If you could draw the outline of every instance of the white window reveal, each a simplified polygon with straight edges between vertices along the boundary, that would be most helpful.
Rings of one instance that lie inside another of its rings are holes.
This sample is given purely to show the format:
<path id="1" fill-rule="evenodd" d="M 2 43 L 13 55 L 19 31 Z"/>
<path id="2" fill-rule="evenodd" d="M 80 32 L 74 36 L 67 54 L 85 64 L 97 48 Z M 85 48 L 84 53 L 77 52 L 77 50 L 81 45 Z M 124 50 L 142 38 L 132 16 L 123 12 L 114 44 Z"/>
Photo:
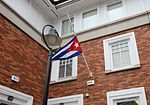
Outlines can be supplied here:
<path id="1" fill-rule="evenodd" d="M 0 105 L 33 105 L 33 96 L 28 95 L 18 91 L 12 89 L 4 86 L 0 85 Z"/>
<path id="2" fill-rule="evenodd" d="M 70 59 L 64 60 L 57 60 L 52 62 L 52 66 L 51 77 L 51 81 L 50 83 L 62 82 L 72 80 L 77 79 L 77 57 L 75 57 Z"/>
<path id="3" fill-rule="evenodd" d="M 117 91 L 107 92 L 107 101 L 108 105 L 147 105 L 146 97 L 145 94 L 144 87 L 139 87 L 141 88 L 136 88 L 121 90 Z"/>
<path id="4" fill-rule="evenodd" d="M 84 30 L 95 26 L 98 25 L 98 20 L 97 9 L 96 9 L 83 13 L 83 28 Z"/>
<path id="5" fill-rule="evenodd" d="M 58 98 L 50 99 L 48 99 L 48 105 L 83 105 L 83 94 L 78 94 L 80 95 L 75 95 L 62 97 Z"/>
<path id="6" fill-rule="evenodd" d="M 104 48 L 105 67 L 106 73 L 114 72 L 116 71 L 125 70 L 133 68 L 140 67 L 140 65 L 138 53 L 136 43 L 134 32 L 130 33 L 119 36 L 107 39 L 106 38 L 103 42 Z"/>
<path id="7" fill-rule="evenodd" d="M 62 23 L 62 29 L 61 34 L 64 35 L 68 34 L 73 32 L 74 26 L 74 18 L 71 18 L 72 27 L 69 20 L 70 19 L 63 20 Z"/>
<path id="8" fill-rule="evenodd" d="M 121 0 L 120 2 L 115 3 L 107 6 L 108 16 L 109 21 L 117 20 L 118 19 L 123 17 L 123 8 Z"/>

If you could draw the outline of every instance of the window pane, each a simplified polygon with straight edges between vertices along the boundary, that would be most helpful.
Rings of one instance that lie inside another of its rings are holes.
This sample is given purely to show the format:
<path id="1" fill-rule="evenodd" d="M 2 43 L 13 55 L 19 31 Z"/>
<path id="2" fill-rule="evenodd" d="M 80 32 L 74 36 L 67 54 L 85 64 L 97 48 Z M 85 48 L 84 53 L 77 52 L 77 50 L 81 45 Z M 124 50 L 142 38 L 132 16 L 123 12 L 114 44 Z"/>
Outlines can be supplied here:
<path id="1" fill-rule="evenodd" d="M 108 11 L 115 10 L 113 9 L 121 8 L 122 7 L 122 3 L 120 2 L 113 4 L 108 6 Z"/>
<path id="2" fill-rule="evenodd" d="M 108 13 L 109 21 L 115 20 L 120 18 L 123 17 L 123 9 L 122 4 L 123 3 L 119 2 L 112 5 L 110 5 L 107 7 Z"/>
<path id="3" fill-rule="evenodd" d="M 121 50 L 122 62 L 122 66 L 127 66 L 131 64 L 130 60 L 130 56 L 129 51 L 128 42 L 124 41 L 126 42 L 124 42 L 120 44 Z"/>
<path id="4" fill-rule="evenodd" d="M 98 20 L 97 15 L 97 9 L 90 11 L 83 14 L 83 29 L 87 29 L 92 27 L 98 25 L 97 18 Z"/>
<path id="5" fill-rule="evenodd" d="M 72 76 L 72 62 L 71 64 L 67 64 L 66 67 L 66 78 L 68 76 Z"/>
<path id="6" fill-rule="evenodd" d="M 66 75 L 64 75 L 65 71 L 65 65 L 61 65 L 59 69 L 59 78 L 62 78 Z"/>
<path id="7" fill-rule="evenodd" d="M 69 19 L 62 21 L 62 35 L 68 34 L 72 32 L 73 30 L 70 24 Z M 74 29 L 74 19 L 72 17 L 71 20 L 71 21 Z"/>
<path id="8" fill-rule="evenodd" d="M 127 98 L 121 99 L 117 99 L 115 103 L 117 103 L 114 105 L 140 105 L 140 102 L 139 97 L 129 97 Z"/>
<path id="9" fill-rule="evenodd" d="M 71 76 L 72 76 L 72 59 L 69 59 L 65 62 L 67 63 L 66 66 L 66 77 Z"/>
<path id="10" fill-rule="evenodd" d="M 116 68 L 121 66 L 121 63 L 120 52 L 116 53 L 113 53 L 112 58 L 113 56 L 113 68 Z"/>
<path id="11" fill-rule="evenodd" d="M 66 78 L 72 76 L 72 59 L 69 59 L 65 60 L 61 60 L 60 63 L 59 74 L 59 78 Z"/>
<path id="12" fill-rule="evenodd" d="M 86 19 L 84 18 L 88 18 L 94 15 L 97 15 L 97 10 L 95 10 L 97 9 L 90 11 L 83 14 L 83 18 Z"/>
<path id="13" fill-rule="evenodd" d="M 118 105 L 140 105 L 135 101 L 130 101 L 126 102 L 120 102 L 116 104 Z"/>
<path id="14" fill-rule="evenodd" d="M 112 54 L 113 64 L 113 68 L 116 68 L 121 66 L 121 62 L 120 51 L 120 47 L 118 43 L 116 44 L 111 47 L 112 49 Z"/>
<path id="15" fill-rule="evenodd" d="M 131 64 L 130 59 L 129 50 L 128 50 L 121 52 L 122 54 L 121 53 L 122 57 L 122 66 L 127 66 Z"/>
<path id="16" fill-rule="evenodd" d="M 126 66 L 131 65 L 131 62 L 129 49 L 128 42 L 130 40 L 122 40 L 124 41 L 120 41 L 112 44 L 114 45 L 111 46 L 112 53 L 113 67 L 114 68 L 116 68 Z"/>

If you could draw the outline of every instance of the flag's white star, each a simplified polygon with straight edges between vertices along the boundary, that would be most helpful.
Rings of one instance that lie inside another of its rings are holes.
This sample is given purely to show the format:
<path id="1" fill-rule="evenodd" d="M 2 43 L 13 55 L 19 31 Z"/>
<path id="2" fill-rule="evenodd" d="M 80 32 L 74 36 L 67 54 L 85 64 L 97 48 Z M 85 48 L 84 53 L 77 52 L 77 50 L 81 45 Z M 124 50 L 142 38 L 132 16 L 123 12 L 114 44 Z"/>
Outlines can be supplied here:
<path id="1" fill-rule="evenodd" d="M 77 48 L 79 47 L 79 44 L 77 43 L 76 42 L 74 46 Z"/>

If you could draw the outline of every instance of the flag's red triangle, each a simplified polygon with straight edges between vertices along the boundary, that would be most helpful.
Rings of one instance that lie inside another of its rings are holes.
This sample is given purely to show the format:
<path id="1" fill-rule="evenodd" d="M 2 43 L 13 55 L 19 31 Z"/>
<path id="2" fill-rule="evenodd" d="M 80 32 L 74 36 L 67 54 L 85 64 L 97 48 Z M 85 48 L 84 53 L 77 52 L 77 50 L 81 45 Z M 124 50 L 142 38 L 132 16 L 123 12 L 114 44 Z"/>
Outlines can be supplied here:
<path id="1" fill-rule="evenodd" d="M 71 51 L 82 51 L 81 46 L 80 48 L 80 44 L 77 37 L 76 37 L 71 45 L 68 50 Z"/>

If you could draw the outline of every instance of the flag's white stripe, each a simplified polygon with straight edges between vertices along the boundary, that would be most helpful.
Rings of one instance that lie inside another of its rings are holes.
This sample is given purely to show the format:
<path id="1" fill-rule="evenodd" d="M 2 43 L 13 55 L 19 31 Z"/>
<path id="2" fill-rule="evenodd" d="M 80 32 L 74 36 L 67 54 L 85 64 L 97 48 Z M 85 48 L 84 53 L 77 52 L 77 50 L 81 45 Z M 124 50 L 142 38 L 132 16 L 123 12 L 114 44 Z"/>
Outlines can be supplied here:
<path id="1" fill-rule="evenodd" d="M 59 58 L 66 58 L 72 55 L 77 52 L 79 51 L 71 51 L 61 57 Z"/>
<path id="2" fill-rule="evenodd" d="M 73 42 L 70 43 L 70 44 L 61 50 L 56 54 L 53 56 L 53 58 L 60 54 L 61 53 L 69 48 Z"/>

